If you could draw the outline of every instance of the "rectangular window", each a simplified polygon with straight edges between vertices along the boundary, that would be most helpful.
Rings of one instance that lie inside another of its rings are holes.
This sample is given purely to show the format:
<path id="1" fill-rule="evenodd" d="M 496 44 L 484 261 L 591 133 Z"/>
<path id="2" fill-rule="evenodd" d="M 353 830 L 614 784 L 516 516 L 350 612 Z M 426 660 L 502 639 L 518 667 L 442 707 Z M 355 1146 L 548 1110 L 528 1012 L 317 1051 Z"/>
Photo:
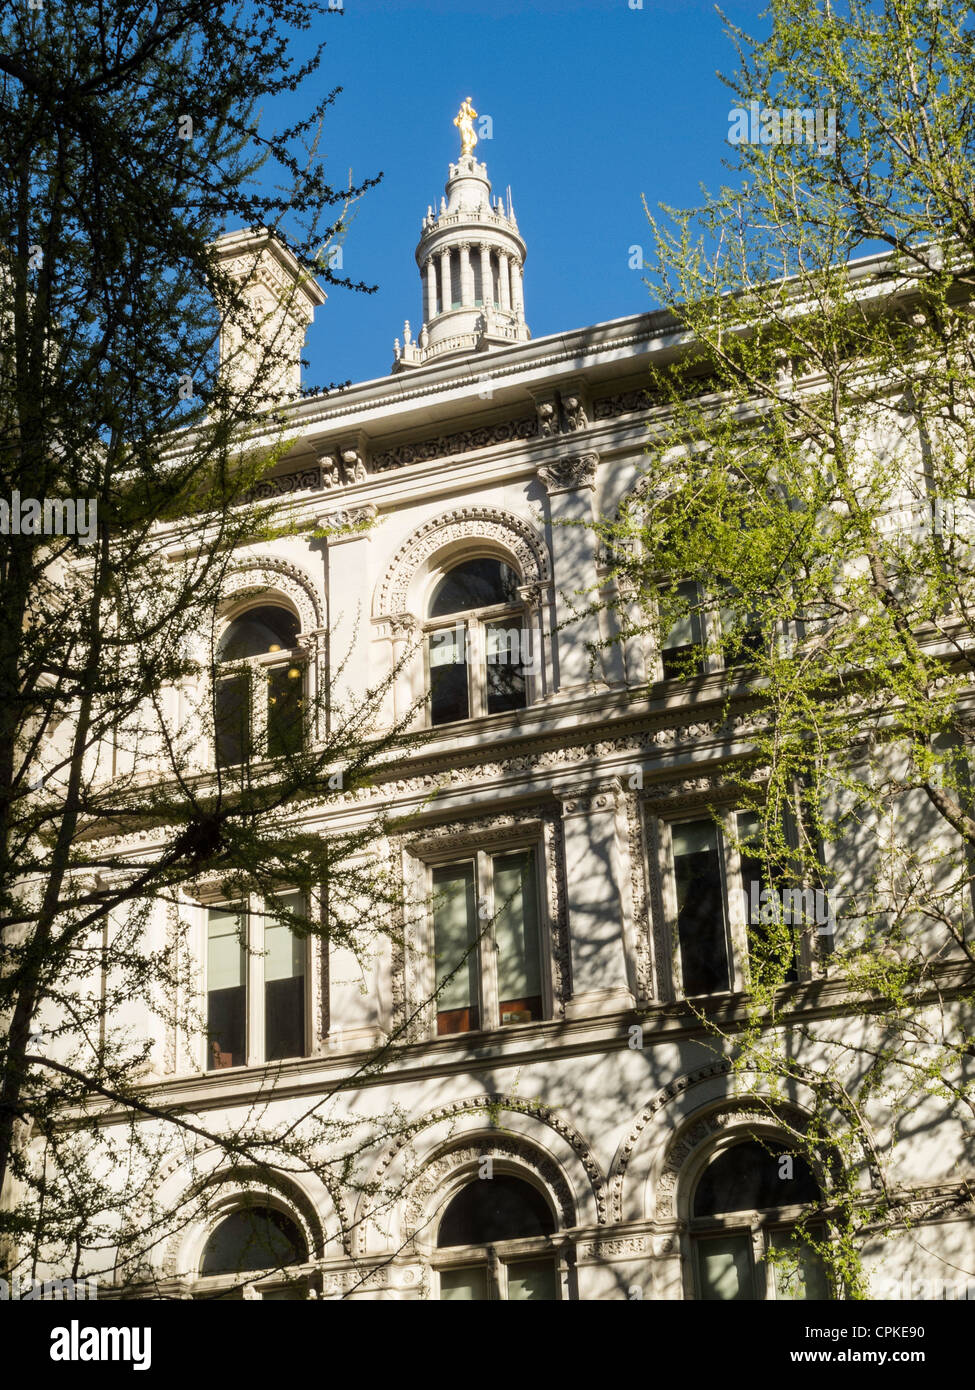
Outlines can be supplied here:
<path id="1" fill-rule="evenodd" d="M 267 749 L 269 757 L 292 756 L 299 752 L 303 743 L 303 671 L 298 665 L 290 664 L 272 668 L 267 672 Z"/>
<path id="2" fill-rule="evenodd" d="M 208 915 L 207 970 L 207 1002 L 208 1068 L 216 1069 L 242 1065 L 246 1062 L 247 968 L 247 954 L 244 943 L 244 915 L 238 907 L 210 908 Z"/>
<path id="3" fill-rule="evenodd" d="M 475 868 L 471 863 L 434 870 L 433 878 L 434 900 L 434 923 L 437 999 L 437 1033 L 444 1034 L 479 1029 L 479 984 Z"/>
<path id="4" fill-rule="evenodd" d="M 755 1298 L 750 1233 L 745 1232 L 697 1240 L 698 1276 L 701 1299 L 713 1301 L 746 1301 Z"/>
<path id="5" fill-rule="evenodd" d="M 789 983 L 798 980 L 798 948 L 799 924 L 791 922 L 791 904 L 795 897 L 790 893 L 787 901 L 777 887 L 769 882 L 761 846 L 761 827 L 759 817 L 750 812 L 737 815 L 737 835 L 742 844 L 740 855 L 740 868 L 745 905 L 745 920 L 748 925 L 749 949 L 753 974 L 764 975 Z M 787 964 L 783 975 L 781 965 L 783 961 Z"/>
<path id="6" fill-rule="evenodd" d="M 743 612 L 739 606 L 722 606 L 719 611 L 723 663 L 725 667 L 742 666 L 754 666 L 763 652 L 764 640 L 759 614 L 752 612 Z M 738 591 L 732 588 L 726 591 L 733 605 L 739 597 Z"/>
<path id="7" fill-rule="evenodd" d="M 485 624 L 486 652 L 486 678 L 487 712 L 493 714 L 526 707 L 526 683 L 524 669 L 525 645 L 528 634 L 510 619 L 501 619 Z"/>
<path id="8" fill-rule="evenodd" d="M 246 761 L 250 755 L 250 733 L 251 717 L 249 691 L 250 681 L 248 674 L 243 672 L 217 680 L 215 691 L 215 716 L 216 758 L 218 767 L 236 766 Z"/>
<path id="9" fill-rule="evenodd" d="M 501 1025 L 540 1019 L 543 1011 L 536 885 L 533 854 L 529 852 L 495 858 L 493 864 L 494 908 L 494 934 L 496 946 L 500 1019 Z"/>
<path id="10" fill-rule="evenodd" d="M 727 937 L 721 869 L 721 849 L 718 829 L 710 819 L 674 824 L 671 829 L 677 903 L 677 924 L 683 992 L 687 996 L 703 995 L 729 990 L 730 984 Z"/>
<path id="11" fill-rule="evenodd" d="M 431 883 L 438 1035 L 533 1022 L 545 1018 L 546 1002 L 536 851 L 530 847 L 494 854 L 478 850 L 472 860 L 432 869 Z"/>
<path id="12" fill-rule="evenodd" d="M 440 1289 L 440 1300 L 445 1301 L 485 1301 L 489 1298 L 488 1271 L 486 1266 L 442 1270 L 439 1277 Z"/>
<path id="13" fill-rule="evenodd" d="M 704 659 L 701 615 L 697 609 L 700 602 L 700 593 L 696 583 L 687 582 L 678 585 L 675 592 L 682 609 L 681 614 L 661 642 L 661 660 L 664 679 L 689 678 L 704 673 Z"/>
<path id="14" fill-rule="evenodd" d="M 306 1001 L 307 945 L 289 926 L 270 915 L 261 899 L 251 899 L 249 908 L 243 904 L 214 906 L 208 909 L 206 967 L 207 1021 L 207 1070 L 215 1070 L 306 1055 Z M 294 893 L 276 899 L 286 911 L 302 913 L 302 895 Z"/>
<path id="15" fill-rule="evenodd" d="M 830 1298 L 829 1282 L 824 1264 L 815 1249 L 795 1231 L 782 1230 L 770 1232 L 769 1243 L 778 1256 L 771 1260 L 772 1288 L 775 1299 L 793 1301 L 811 1300 L 824 1301 Z"/>
<path id="16" fill-rule="evenodd" d="M 453 627 L 440 629 L 430 634 L 428 646 L 430 678 L 431 722 L 435 725 L 468 718 L 470 713 L 468 670 L 466 655 L 466 629 L 462 624 Z"/>
<path id="17" fill-rule="evenodd" d="M 264 930 L 265 1058 L 267 1062 L 305 1055 L 305 969 L 306 945 L 287 924 L 266 916 Z M 301 895 L 294 894 L 280 899 L 282 906 L 301 912 Z"/>

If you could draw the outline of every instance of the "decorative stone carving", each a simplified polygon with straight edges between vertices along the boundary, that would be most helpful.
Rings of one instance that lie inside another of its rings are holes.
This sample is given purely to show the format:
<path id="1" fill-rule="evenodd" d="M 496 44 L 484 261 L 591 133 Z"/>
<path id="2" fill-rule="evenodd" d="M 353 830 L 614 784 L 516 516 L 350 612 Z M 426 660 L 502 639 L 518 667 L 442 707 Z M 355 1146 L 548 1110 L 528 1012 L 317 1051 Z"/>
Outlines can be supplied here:
<path id="1" fill-rule="evenodd" d="M 580 396 L 574 394 L 561 397 L 565 421 L 565 426 L 568 433 L 588 428 L 588 421 L 583 401 Z"/>
<path id="2" fill-rule="evenodd" d="M 256 557 L 234 563 L 227 573 L 223 588 L 223 599 L 229 600 L 251 592 L 257 594 L 264 590 L 276 589 L 292 602 L 299 616 L 301 632 L 308 633 L 324 626 L 324 604 L 311 577 L 297 566 L 277 557 Z"/>
<path id="3" fill-rule="evenodd" d="M 648 409 L 656 402 L 649 391 L 641 388 L 627 391 L 610 396 L 598 398 L 593 403 L 593 415 L 595 420 L 613 419 L 621 415 Z"/>
<path id="4" fill-rule="evenodd" d="M 577 1246 L 577 1254 L 581 1259 L 613 1259 L 647 1254 L 651 1247 L 649 1236 L 634 1235 L 630 1236 L 583 1243 Z"/>
<path id="5" fill-rule="evenodd" d="M 407 538 L 394 557 L 378 590 L 375 609 L 376 616 L 405 611 L 410 583 L 416 571 L 425 559 L 452 542 L 462 539 L 494 540 L 514 556 L 525 584 L 549 580 L 550 572 L 548 554 L 541 539 L 530 523 L 510 513 L 481 505 L 454 509 L 420 527 Z"/>
<path id="6" fill-rule="evenodd" d="M 538 476 L 550 495 L 562 492 L 585 488 L 594 489 L 598 457 L 594 452 L 582 455 L 570 456 L 542 466 L 538 470 Z"/>
<path id="7" fill-rule="evenodd" d="M 332 530 L 354 528 L 363 528 L 374 521 L 378 515 L 378 508 L 372 503 L 356 507 L 345 508 L 324 514 L 316 519 L 316 524 L 323 529 Z M 350 539 L 346 536 L 330 536 L 330 541 Z"/>
<path id="8" fill-rule="evenodd" d="M 566 1141 L 582 1164 L 591 1186 L 599 1225 L 605 1224 L 607 1217 L 605 1184 L 602 1171 L 586 1140 L 559 1112 L 538 1102 L 523 1100 L 515 1096 L 494 1093 L 471 1097 L 440 1107 L 419 1119 L 416 1124 L 399 1133 L 373 1175 L 373 1183 L 378 1191 L 390 1166 L 421 1132 L 437 1124 L 467 1114 L 489 1114 L 493 1124 L 500 1126 L 502 1113 L 522 1114 L 539 1120 Z M 530 1140 L 500 1127 L 475 1143 L 447 1150 L 424 1168 L 407 1215 L 412 1213 L 415 1224 L 421 1220 L 424 1207 L 438 1186 L 456 1169 L 466 1163 L 478 1162 L 484 1156 L 510 1156 L 534 1170 L 557 1199 L 564 1225 L 571 1226 L 576 1222 L 575 1206 L 569 1188 L 556 1165 L 546 1158 Z M 367 1221 L 361 1218 L 357 1224 L 359 1247 L 365 1249 Z"/>
<path id="9" fill-rule="evenodd" d="M 474 450 L 511 442 L 528 440 L 538 435 L 540 425 L 536 416 L 517 418 L 419 441 L 394 446 L 373 456 L 373 468 L 376 473 L 434 459 L 450 457 Z"/>
<path id="10" fill-rule="evenodd" d="M 293 495 L 306 491 L 316 491 L 332 485 L 330 481 L 325 481 L 326 471 L 320 466 L 316 465 L 294 472 L 263 479 L 247 492 L 243 500 L 247 503 L 278 497 Z"/>

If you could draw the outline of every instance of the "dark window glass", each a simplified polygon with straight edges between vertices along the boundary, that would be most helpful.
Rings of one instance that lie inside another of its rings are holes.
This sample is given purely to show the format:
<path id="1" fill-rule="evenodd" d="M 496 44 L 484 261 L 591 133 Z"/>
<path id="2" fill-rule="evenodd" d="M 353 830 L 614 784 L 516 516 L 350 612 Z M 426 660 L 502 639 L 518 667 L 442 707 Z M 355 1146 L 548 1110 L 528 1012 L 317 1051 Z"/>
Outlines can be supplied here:
<path id="1" fill-rule="evenodd" d="M 684 993 L 689 996 L 710 994 L 730 987 L 718 833 L 713 821 L 699 821 L 672 825 L 672 836 L 678 915 L 677 926 Z"/>
<path id="2" fill-rule="evenodd" d="M 661 644 L 661 659 L 664 679 L 689 678 L 702 674 L 704 669 L 700 614 L 696 610 L 700 597 L 697 585 L 691 582 L 678 585 L 676 591 L 680 606 L 680 613 L 670 630 L 664 637 Z"/>
<path id="3" fill-rule="evenodd" d="M 218 680 L 215 692 L 215 729 L 217 766 L 224 767 L 237 765 L 246 761 L 249 755 L 250 735 L 249 676 L 244 672 Z"/>
<path id="4" fill-rule="evenodd" d="M 523 1180 L 503 1175 L 475 1180 L 466 1185 L 448 1204 L 440 1224 L 437 1243 L 439 1247 L 466 1245 L 486 1245 L 509 1239 L 549 1235 L 555 1230 L 553 1217 L 546 1201 L 536 1189 Z"/>
<path id="5" fill-rule="evenodd" d="M 270 1061 L 305 1055 L 305 977 L 306 943 L 293 932 L 288 924 L 267 915 L 264 930 L 265 1030 L 265 1060 Z M 296 911 L 300 910 L 300 898 L 295 894 L 281 899 L 281 906 Z"/>
<path id="6" fill-rule="evenodd" d="M 738 816 L 738 836 L 742 843 L 740 866 L 745 902 L 745 913 L 748 927 L 751 967 L 761 981 L 771 980 L 789 983 L 798 981 L 798 924 L 787 921 L 781 894 L 769 884 L 765 861 L 761 851 L 760 822 L 754 813 L 744 813 Z"/>
<path id="7" fill-rule="evenodd" d="M 290 664 L 271 669 L 267 675 L 268 695 L 267 736 L 269 757 L 294 755 L 301 749 L 303 741 L 303 670 L 298 666 Z"/>
<path id="8" fill-rule="evenodd" d="M 296 646 L 299 627 L 298 619 L 286 609 L 276 605 L 262 605 L 248 610 L 228 626 L 218 646 L 217 657 L 222 662 L 240 660 L 270 652 L 291 650 Z"/>
<path id="9" fill-rule="evenodd" d="M 431 697 L 431 723 L 437 725 L 469 717 L 469 689 L 466 653 L 467 645 L 467 630 L 461 625 L 453 628 L 445 628 L 429 635 L 429 649 Z"/>
<path id="10" fill-rule="evenodd" d="M 748 1140 L 721 1152 L 704 1172 L 694 1193 L 693 1216 L 700 1217 L 749 1210 L 759 1211 L 795 1205 L 819 1204 L 821 1196 L 816 1180 L 806 1160 L 800 1155 L 789 1155 L 789 1162 L 780 1161 L 789 1153 L 784 1145 Z"/>
<path id="11" fill-rule="evenodd" d="M 272 1269 L 303 1263 L 307 1260 L 307 1246 L 295 1222 L 272 1208 L 255 1207 L 238 1210 L 221 1222 L 207 1241 L 201 1264 L 201 1275 L 230 1274 Z"/>
<path id="12" fill-rule="evenodd" d="M 726 666 L 754 666 L 765 650 L 765 641 L 759 613 L 742 609 L 739 591 L 730 587 L 726 591 L 728 596 L 726 604 L 720 611 L 723 658 Z"/>
<path id="13" fill-rule="evenodd" d="M 504 619 L 487 624 L 485 630 L 486 650 L 487 712 L 492 714 L 523 708 L 526 704 L 526 684 L 523 664 L 526 653 L 525 645 L 528 634 L 518 626 Z"/>
<path id="14" fill-rule="evenodd" d="M 238 908 L 211 908 L 208 914 L 207 983 L 208 1068 L 213 1070 L 242 1065 L 246 1062 L 246 992 L 247 956 L 243 941 L 243 919 Z"/>
<path id="15" fill-rule="evenodd" d="M 518 602 L 517 588 L 519 581 L 514 571 L 501 561 L 485 557 L 466 561 L 456 566 L 440 580 L 431 598 L 429 617 L 434 618 L 502 604 L 513 604 Z"/>

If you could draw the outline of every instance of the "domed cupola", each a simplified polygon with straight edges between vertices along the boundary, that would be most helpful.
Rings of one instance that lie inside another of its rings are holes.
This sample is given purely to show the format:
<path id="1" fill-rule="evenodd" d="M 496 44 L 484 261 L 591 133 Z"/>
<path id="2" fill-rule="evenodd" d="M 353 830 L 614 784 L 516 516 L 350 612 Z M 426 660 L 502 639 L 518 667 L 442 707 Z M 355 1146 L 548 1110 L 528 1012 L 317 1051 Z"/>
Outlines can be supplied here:
<path id="1" fill-rule="evenodd" d="M 522 275 L 527 248 L 518 231 L 509 189 L 506 207 L 500 198 L 493 201 L 486 165 L 474 158 L 476 112 L 467 97 L 454 121 L 460 131 L 462 150 L 457 163 L 451 164 L 439 212 L 428 207 L 416 253 L 423 291 L 423 325 L 415 341 L 407 321 L 402 346 L 397 338 L 393 371 L 529 340 L 530 334 L 525 319 Z"/>

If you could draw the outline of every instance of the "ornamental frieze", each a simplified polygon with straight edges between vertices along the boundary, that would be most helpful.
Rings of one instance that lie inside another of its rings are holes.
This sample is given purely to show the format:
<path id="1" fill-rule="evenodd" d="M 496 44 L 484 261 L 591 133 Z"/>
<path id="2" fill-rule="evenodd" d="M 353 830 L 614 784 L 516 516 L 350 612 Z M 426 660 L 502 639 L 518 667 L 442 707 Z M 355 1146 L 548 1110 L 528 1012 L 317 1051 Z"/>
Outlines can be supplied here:
<path id="1" fill-rule="evenodd" d="M 398 445 L 372 456 L 373 471 L 378 472 L 455 455 L 495 445 L 535 438 L 539 432 L 539 423 L 536 415 L 437 436 L 426 440 Z"/>

